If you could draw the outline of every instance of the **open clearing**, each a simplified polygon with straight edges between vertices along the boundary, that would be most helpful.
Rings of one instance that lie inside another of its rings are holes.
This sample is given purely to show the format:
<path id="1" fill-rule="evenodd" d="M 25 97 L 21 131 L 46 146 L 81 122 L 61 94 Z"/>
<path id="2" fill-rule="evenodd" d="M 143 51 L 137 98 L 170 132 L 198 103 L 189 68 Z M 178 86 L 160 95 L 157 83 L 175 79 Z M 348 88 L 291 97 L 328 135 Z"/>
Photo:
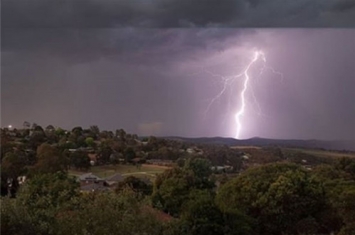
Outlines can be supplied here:
<path id="1" fill-rule="evenodd" d="M 144 164 L 140 166 L 128 165 L 117 165 L 115 166 L 111 165 L 97 166 L 93 166 L 87 171 L 69 170 L 69 174 L 77 176 L 90 172 L 102 178 L 105 178 L 118 173 L 124 175 L 122 176 L 126 176 L 147 177 L 153 180 L 156 176 L 156 175 L 161 173 L 165 170 L 170 168 L 171 167 L 152 165 Z"/>
<path id="2" fill-rule="evenodd" d="M 355 158 L 355 154 L 354 152 L 348 153 L 343 153 L 339 151 L 331 151 L 316 149 L 296 148 L 289 148 L 281 147 L 281 150 L 285 150 L 291 152 L 300 152 L 318 157 L 334 158 L 347 157 Z M 249 150 L 258 150 L 262 149 L 262 147 L 256 146 L 233 146 L 232 149 Z"/>
<path id="3" fill-rule="evenodd" d="M 333 151 L 319 150 L 315 149 L 311 149 L 293 148 L 285 148 L 289 151 L 300 152 L 311 155 L 319 157 L 333 158 L 337 158 L 346 157 L 355 158 L 355 153 L 345 153 Z"/>
<path id="4" fill-rule="evenodd" d="M 255 146 L 233 146 L 230 148 L 235 149 L 242 149 L 240 150 L 247 149 L 261 149 L 261 147 Z"/>

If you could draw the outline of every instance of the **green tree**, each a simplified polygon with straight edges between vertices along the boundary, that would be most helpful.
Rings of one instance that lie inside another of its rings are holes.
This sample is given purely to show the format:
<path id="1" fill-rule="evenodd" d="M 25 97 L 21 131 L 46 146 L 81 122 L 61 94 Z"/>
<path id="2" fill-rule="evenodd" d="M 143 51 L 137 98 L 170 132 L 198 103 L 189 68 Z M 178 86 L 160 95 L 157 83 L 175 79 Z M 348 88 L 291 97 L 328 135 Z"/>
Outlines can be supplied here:
<path id="1" fill-rule="evenodd" d="M 214 195 L 210 191 L 202 190 L 196 190 L 192 189 L 189 193 L 188 199 L 183 203 L 181 217 L 182 225 L 182 233 L 186 234 L 197 235 L 202 234 L 209 235 L 207 234 L 216 235 L 220 234 L 224 235 L 224 221 L 222 212 L 219 210 L 214 201 Z"/>
<path id="2" fill-rule="evenodd" d="M 355 159 L 353 159 L 348 157 L 345 157 L 341 158 L 337 161 L 335 166 L 337 170 L 338 169 L 341 170 L 347 173 L 351 176 L 354 181 L 355 179 Z"/>
<path id="3" fill-rule="evenodd" d="M 132 176 L 128 176 L 121 182 L 119 182 L 115 190 L 118 194 L 128 188 L 132 190 L 134 192 L 139 196 L 147 196 L 152 194 L 152 185 L 148 184 L 140 179 L 136 177 Z"/>
<path id="4" fill-rule="evenodd" d="M 7 191 L 7 181 L 11 181 L 11 196 L 15 196 L 19 186 L 18 180 L 17 178 L 26 172 L 26 170 L 25 165 L 26 161 L 25 157 L 21 155 L 8 152 L 5 156 L 2 161 L 1 168 L 1 175 L 2 183 L 1 181 L 2 189 Z M 7 194 L 7 192 L 2 193 Z"/>
<path id="5" fill-rule="evenodd" d="M 25 185 L 21 189 L 17 199 L 21 201 L 27 205 L 31 209 L 37 209 L 56 208 L 61 205 L 64 204 L 72 198 L 79 195 L 79 184 L 73 176 L 69 176 L 66 172 L 57 172 L 55 173 L 43 174 L 37 175 L 28 180 Z M 40 199 L 45 195 L 46 200 Z"/>
<path id="6" fill-rule="evenodd" d="M 80 136 L 76 138 L 76 143 L 78 147 L 87 147 L 86 140 L 85 142 L 86 138 L 84 136 Z"/>
<path id="7" fill-rule="evenodd" d="M 26 161 L 25 157 L 21 155 L 8 152 L 5 156 L 2 161 L 1 168 L 1 173 L 6 175 L 7 177 L 17 179 L 20 175 L 24 173 L 25 169 Z"/>
<path id="8" fill-rule="evenodd" d="M 51 132 L 55 131 L 55 129 L 53 125 L 48 125 L 45 129 L 46 132 Z"/>
<path id="9" fill-rule="evenodd" d="M 83 132 L 83 128 L 79 126 L 75 127 L 74 127 L 71 132 L 77 136 L 77 137 L 81 136 Z"/>
<path id="10" fill-rule="evenodd" d="M 118 129 L 120 130 L 116 130 L 115 133 L 115 137 L 121 139 L 119 140 L 125 141 L 126 133 L 123 129 Z"/>
<path id="11" fill-rule="evenodd" d="M 33 173 L 54 173 L 58 171 L 64 171 L 67 169 L 68 163 L 66 158 L 62 156 L 58 149 L 48 144 L 44 143 L 45 144 L 40 145 L 37 150 L 37 157 L 38 161 L 37 162 L 32 169 L 33 169 Z"/>
<path id="12" fill-rule="evenodd" d="M 128 147 L 128 149 L 127 147 L 124 154 L 125 160 L 126 162 L 130 162 L 132 159 L 136 157 L 136 154 L 132 147 Z"/>
<path id="13" fill-rule="evenodd" d="M 1 136 L 0 140 L 1 145 L 0 146 L 1 149 L 0 156 L 2 160 L 5 157 L 6 153 L 11 152 L 13 151 L 13 147 L 15 147 L 15 145 L 10 138 L 3 129 L 0 129 L 1 131 Z"/>
<path id="14" fill-rule="evenodd" d="M 83 170 L 87 170 L 89 169 L 91 165 L 90 163 L 90 159 L 86 153 L 82 151 L 78 151 L 76 152 L 75 152 L 70 155 L 70 159 L 71 165 L 75 167 L 76 169 Z"/>
<path id="15" fill-rule="evenodd" d="M 96 136 L 98 136 L 100 133 L 100 131 L 97 125 L 94 125 L 90 126 L 90 131 Z"/>
<path id="16" fill-rule="evenodd" d="M 212 171 L 211 166 L 212 168 L 211 162 L 205 159 L 201 158 L 189 158 L 184 165 L 184 167 L 186 170 L 190 170 L 194 172 L 195 176 L 202 179 L 207 179 L 212 173 Z"/>
<path id="17" fill-rule="evenodd" d="M 344 190 L 339 196 L 339 200 L 337 202 L 337 207 L 339 211 L 339 213 L 342 217 L 345 224 L 343 230 L 345 230 L 349 228 L 355 228 L 355 186 L 353 187 L 349 187 Z"/>
<path id="18" fill-rule="evenodd" d="M 54 174 L 44 174 L 35 176 L 26 182 L 20 189 L 16 199 L 12 199 L 11 201 L 5 200 L 1 209 L 1 224 L 2 234 L 57 234 L 57 230 L 58 226 L 57 221 L 57 214 L 69 207 L 73 208 L 71 204 L 72 201 L 79 197 L 78 184 L 75 180 L 64 173 L 56 173 Z"/>
<path id="19" fill-rule="evenodd" d="M 106 164 L 110 162 L 110 157 L 113 152 L 107 141 L 103 141 L 105 142 L 102 142 L 100 148 L 99 147 L 98 157 L 98 161 L 102 164 Z"/>
<path id="20" fill-rule="evenodd" d="M 64 136 L 65 135 L 65 131 L 61 128 L 57 128 L 55 131 L 55 133 L 59 138 Z"/>
<path id="21" fill-rule="evenodd" d="M 36 125 L 34 129 L 33 130 L 32 134 L 30 135 L 29 144 L 32 149 L 35 149 L 40 145 L 46 141 L 46 137 L 45 133 L 41 127 L 37 125 Z"/>
<path id="22" fill-rule="evenodd" d="M 270 164 L 264 166 L 248 170 L 238 177 L 228 182 L 222 186 L 217 196 L 217 200 L 218 204 L 222 210 L 226 210 L 235 209 L 255 219 L 258 226 L 256 229 L 258 234 L 283 234 L 316 233 L 318 229 L 324 227 L 320 218 L 320 214 L 328 208 L 327 201 L 324 188 L 320 182 L 301 167 L 293 164 Z"/>
<path id="23" fill-rule="evenodd" d="M 84 195 L 80 200 L 78 209 L 63 212 L 62 215 L 57 217 L 60 225 L 58 232 L 59 235 L 74 234 L 82 235 L 86 234 L 99 235 L 106 235 L 117 234 L 128 235 L 161 234 L 163 227 L 153 214 L 144 209 L 144 205 L 135 198 L 134 194 L 127 192 L 118 194 L 108 193 L 92 194 Z"/>
<path id="24" fill-rule="evenodd" d="M 209 177 L 211 173 L 210 168 L 209 169 L 210 164 L 207 160 L 198 158 L 187 160 L 183 168 L 177 167 L 167 170 L 162 174 L 158 175 L 156 179 L 152 197 L 152 201 L 154 206 L 160 208 L 164 211 L 176 217 L 181 213 L 183 203 L 187 200 L 190 190 L 195 189 L 208 190 L 212 191 L 214 187 L 214 183 Z"/>
<path id="25" fill-rule="evenodd" d="M 87 137 L 85 140 L 85 141 L 88 147 L 89 146 L 90 147 L 94 147 L 94 139 L 91 137 Z"/>
<path id="26" fill-rule="evenodd" d="M 320 165 L 314 169 L 313 174 L 317 177 L 321 179 L 324 184 L 327 196 L 329 202 L 332 207 L 324 216 L 324 221 L 325 219 L 328 228 L 337 231 L 341 229 L 340 235 L 347 234 L 352 234 L 348 233 L 355 225 L 353 222 L 355 221 L 355 214 L 353 213 L 355 210 L 354 198 L 355 194 L 355 182 L 352 175 L 347 166 L 351 165 L 351 161 L 347 159 L 339 159 L 335 164 L 331 165 Z"/>
<path id="27" fill-rule="evenodd" d="M 1 201 L 1 232 L 2 235 L 11 235 L 15 234 L 17 235 L 38 234 L 44 234 L 37 225 L 34 220 L 36 220 L 29 215 L 25 206 L 21 205 L 21 203 L 16 199 L 6 197 L 0 199 Z"/>

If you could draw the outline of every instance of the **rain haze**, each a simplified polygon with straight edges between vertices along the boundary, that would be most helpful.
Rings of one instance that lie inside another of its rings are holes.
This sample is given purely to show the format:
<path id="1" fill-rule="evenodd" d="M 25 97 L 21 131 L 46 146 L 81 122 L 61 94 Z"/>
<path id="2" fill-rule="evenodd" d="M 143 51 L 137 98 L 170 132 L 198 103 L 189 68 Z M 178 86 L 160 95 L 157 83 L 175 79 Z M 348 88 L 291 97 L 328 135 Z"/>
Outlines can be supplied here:
<path id="1" fill-rule="evenodd" d="M 21 127 L 24 121 L 34 122 L 43 126 L 51 124 L 65 128 L 96 125 L 103 129 L 113 130 L 122 128 L 129 132 L 142 135 L 198 137 L 226 136 L 235 137 L 237 127 L 235 115 L 241 107 L 241 93 L 245 77 L 241 76 L 226 84 L 226 80 L 243 72 L 257 50 L 265 54 L 265 63 L 260 59 L 253 64 L 249 71 L 250 79 L 245 95 L 246 100 L 244 113 L 241 117 L 241 131 L 239 137 L 243 139 L 256 136 L 269 138 L 328 139 L 355 140 L 355 1 L 293 1 L 276 1 L 240 0 L 219 2 L 210 0 L 203 4 L 198 1 L 112 1 L 58 1 L 54 4 L 43 1 L 14 1 L 6 0 L 2 2 L 1 71 L 1 126 Z"/>

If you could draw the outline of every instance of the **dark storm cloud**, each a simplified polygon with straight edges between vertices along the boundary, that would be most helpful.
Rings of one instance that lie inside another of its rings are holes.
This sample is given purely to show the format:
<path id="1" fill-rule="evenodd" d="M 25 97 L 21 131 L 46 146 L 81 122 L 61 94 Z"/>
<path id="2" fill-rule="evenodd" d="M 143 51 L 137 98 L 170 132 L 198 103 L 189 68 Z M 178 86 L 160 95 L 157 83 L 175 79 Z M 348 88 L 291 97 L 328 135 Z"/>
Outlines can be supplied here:
<path id="1" fill-rule="evenodd" d="M 244 137 L 258 136 L 280 138 L 300 138 L 355 139 L 354 120 L 355 112 L 353 87 L 355 86 L 354 51 L 355 31 L 351 29 L 333 30 L 276 29 L 263 30 L 206 28 L 202 29 L 138 29 L 132 28 L 110 29 L 37 29 L 7 29 L 2 39 L 2 125 L 11 124 L 19 127 L 25 120 L 43 125 L 51 124 L 68 128 L 78 125 L 85 127 L 96 123 L 103 129 L 123 128 L 130 132 L 141 134 L 154 133 L 161 135 L 206 136 L 233 136 L 235 127 L 233 113 L 239 104 L 237 99 L 232 103 L 232 109 L 228 112 L 228 95 L 214 103 L 205 120 L 204 114 L 209 101 L 220 92 L 221 81 L 203 72 L 202 67 L 223 74 L 232 75 L 239 64 L 249 58 L 252 47 L 262 48 L 267 54 L 267 63 L 286 75 L 284 83 L 280 83 L 278 78 L 267 72 L 255 85 L 255 92 L 263 112 L 271 117 L 268 119 L 260 118 L 252 112 L 252 107 L 248 105 L 248 115 L 244 123 Z M 237 98 L 238 86 L 231 97 Z"/>
<path id="2" fill-rule="evenodd" d="M 271 79 L 262 79 L 262 86 L 254 88 L 263 110 L 273 117 L 267 120 L 250 115 L 245 122 L 245 137 L 257 135 L 279 138 L 337 138 L 354 139 L 354 86 L 354 30 L 303 30 L 299 29 L 265 30 L 232 27 L 355 27 L 355 11 L 354 2 L 349 0 L 299 0 L 295 1 L 277 0 L 205 0 L 118 0 L 58 0 L 54 1 L 36 0 L 2 0 L 1 75 L 2 124 L 20 126 L 25 120 L 43 125 L 51 124 L 68 128 L 78 125 L 86 127 L 95 123 L 103 129 L 121 128 L 140 134 L 155 133 L 161 135 L 204 136 L 234 136 L 233 114 L 237 99 L 231 111 L 227 112 L 227 96 L 215 103 L 204 122 L 204 112 L 208 103 L 220 90 L 221 81 L 201 71 L 204 67 L 228 75 L 235 73 L 235 67 L 245 60 L 251 48 L 261 48 L 267 52 L 268 63 L 284 73 L 287 81 L 283 86 Z"/>
<path id="3" fill-rule="evenodd" d="M 355 6 L 355 1 L 351 0 L 341 0 L 336 2 L 332 5 L 331 10 L 338 11 L 349 11 L 354 10 Z"/>
<path id="4" fill-rule="evenodd" d="M 118 1 L 104 0 L 59 0 L 55 1 L 35 0 L 30 1 L 24 0 L 3 0 L 2 5 L 2 28 L 105 28 L 129 26 L 140 27 L 199 27 L 204 26 L 243 27 L 355 27 L 355 16 L 354 0 L 300 0 L 296 1 L 274 0 L 208 0 L 204 1 L 198 0 L 122 0 Z"/>
<path id="5" fill-rule="evenodd" d="M 226 29 L 219 30 L 215 28 L 207 29 L 194 29 L 192 34 L 190 30 L 182 29 L 145 29 L 129 28 L 107 29 L 46 29 L 38 28 L 34 29 L 7 29 L 3 31 L 2 38 L 2 51 L 6 52 L 21 53 L 23 60 L 29 54 L 34 53 L 39 55 L 44 54 L 63 59 L 63 63 L 82 63 L 103 58 L 119 59 L 123 63 L 133 60 L 138 61 L 145 64 L 166 63 L 184 57 L 202 49 L 221 50 L 229 47 L 228 40 L 241 34 L 238 30 L 231 31 Z M 252 34 L 254 30 L 244 30 L 243 35 Z"/>

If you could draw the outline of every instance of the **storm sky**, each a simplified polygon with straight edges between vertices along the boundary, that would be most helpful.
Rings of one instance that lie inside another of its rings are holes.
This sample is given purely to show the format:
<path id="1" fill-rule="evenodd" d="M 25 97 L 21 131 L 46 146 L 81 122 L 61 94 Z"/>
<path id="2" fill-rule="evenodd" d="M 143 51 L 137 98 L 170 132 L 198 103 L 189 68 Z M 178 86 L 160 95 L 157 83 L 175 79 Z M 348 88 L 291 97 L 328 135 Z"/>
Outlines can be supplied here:
<path id="1" fill-rule="evenodd" d="M 19 128 L 24 121 L 34 122 L 43 126 L 50 124 L 66 128 L 77 126 L 87 127 L 96 124 L 102 129 L 114 130 L 122 128 L 129 132 L 144 135 L 197 137 L 206 136 L 234 136 L 236 129 L 234 115 L 240 107 L 240 95 L 243 79 L 236 80 L 210 107 L 210 102 L 220 93 L 224 86 L 221 76 L 230 77 L 242 71 L 244 66 L 251 60 L 255 50 L 262 50 L 266 56 L 266 65 L 283 74 L 283 78 L 269 69 L 259 76 L 263 63 L 259 60 L 251 70 L 250 88 L 246 92 L 247 104 L 245 114 L 242 118 L 241 138 L 254 137 L 316 139 L 355 139 L 355 2 L 342 0 L 295 1 L 229 0 L 224 1 L 208 0 L 204 2 L 196 0 L 165 1 L 161 0 L 134 1 L 123 0 L 114 2 L 106 0 L 70 1 L 48 1 L 2 0 L 1 69 L 1 126 L 12 125 Z"/>

